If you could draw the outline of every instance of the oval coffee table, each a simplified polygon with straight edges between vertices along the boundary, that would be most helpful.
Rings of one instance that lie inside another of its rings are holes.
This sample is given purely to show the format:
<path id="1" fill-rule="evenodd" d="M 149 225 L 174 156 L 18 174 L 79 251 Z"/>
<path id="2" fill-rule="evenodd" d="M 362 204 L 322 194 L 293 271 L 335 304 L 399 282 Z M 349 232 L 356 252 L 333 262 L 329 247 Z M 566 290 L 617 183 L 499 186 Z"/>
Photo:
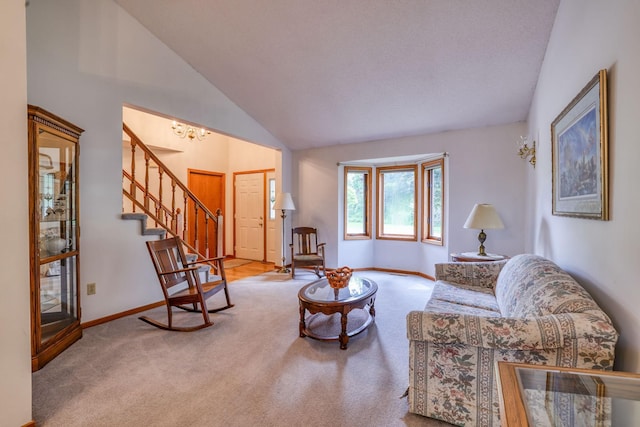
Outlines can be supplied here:
<path id="1" fill-rule="evenodd" d="M 301 288 L 298 294 L 300 310 L 299 332 L 301 337 L 309 337 L 323 341 L 339 340 L 341 349 L 346 349 L 350 337 L 358 334 L 363 331 L 373 323 L 375 318 L 375 310 L 374 306 L 377 286 L 372 280 L 354 275 L 349 282 L 348 288 L 336 289 L 331 288 L 326 278 L 315 281 Z M 341 330 L 339 335 L 323 335 L 309 327 L 308 323 L 318 316 L 322 315 L 329 316 L 336 313 L 341 313 Z M 353 329 L 348 328 L 348 314 L 355 309 L 363 309 L 367 317 L 364 322 Z M 306 310 L 312 316 L 306 317 Z"/>

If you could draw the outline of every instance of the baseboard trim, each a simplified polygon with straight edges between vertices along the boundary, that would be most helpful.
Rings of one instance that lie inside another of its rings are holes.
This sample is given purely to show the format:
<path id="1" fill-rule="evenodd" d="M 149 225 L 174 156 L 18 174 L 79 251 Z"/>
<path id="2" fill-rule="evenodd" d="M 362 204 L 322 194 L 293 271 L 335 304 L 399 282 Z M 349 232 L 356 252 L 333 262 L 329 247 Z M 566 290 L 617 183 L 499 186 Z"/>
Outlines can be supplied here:
<path id="1" fill-rule="evenodd" d="M 420 272 L 403 270 L 374 267 L 369 267 L 367 268 L 357 268 L 352 270 L 357 271 L 361 271 L 370 270 L 384 272 L 392 274 L 411 275 L 422 277 L 429 280 L 435 281 L 435 278 L 429 275 Z"/>
<path id="2" fill-rule="evenodd" d="M 104 317 L 81 323 L 81 328 L 85 329 L 112 321 L 124 317 L 135 314 L 165 305 L 165 301 L 158 301 L 158 302 L 135 308 Z M 425 278 L 429 280 L 435 281 L 435 278 L 420 272 L 372 267 L 366 268 L 355 268 L 354 271 L 362 271 L 369 270 L 385 272 L 392 274 L 414 275 Z"/>
<path id="3" fill-rule="evenodd" d="M 158 301 L 158 302 L 135 308 L 125 311 L 117 313 L 101 318 L 92 320 L 87 322 L 81 323 L 81 327 L 84 329 L 106 323 L 110 321 L 114 320 L 134 314 L 135 314 L 165 305 L 165 301 Z"/>

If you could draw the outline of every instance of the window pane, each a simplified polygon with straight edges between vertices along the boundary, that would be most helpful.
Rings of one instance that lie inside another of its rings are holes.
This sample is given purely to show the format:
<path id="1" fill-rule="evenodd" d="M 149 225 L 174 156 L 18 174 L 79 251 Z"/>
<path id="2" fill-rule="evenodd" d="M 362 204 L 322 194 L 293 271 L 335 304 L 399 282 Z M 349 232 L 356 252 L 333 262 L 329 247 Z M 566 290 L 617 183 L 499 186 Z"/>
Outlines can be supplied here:
<path id="1" fill-rule="evenodd" d="M 412 170 L 399 170 L 397 171 L 386 171 L 382 173 L 383 211 L 382 235 L 414 236 L 415 226 L 415 204 L 415 172 Z"/>
<path id="2" fill-rule="evenodd" d="M 425 242 L 439 245 L 443 245 L 444 233 L 444 189 L 445 185 L 444 180 L 444 158 L 435 160 L 422 164 L 423 172 L 423 203 L 422 226 L 422 240 Z"/>
<path id="3" fill-rule="evenodd" d="M 365 171 L 348 171 L 346 175 L 346 232 L 350 235 L 363 235 L 367 234 L 367 183 L 368 173 Z"/>
<path id="4" fill-rule="evenodd" d="M 431 204 L 429 224 L 430 224 L 429 237 L 433 238 L 442 239 L 442 169 L 440 166 L 435 168 L 431 169 L 431 197 L 430 204 Z"/>
<path id="5" fill-rule="evenodd" d="M 276 195 L 275 179 L 271 178 L 273 179 L 269 179 L 269 217 L 272 221 L 273 220 L 275 219 L 276 215 L 274 207 Z"/>

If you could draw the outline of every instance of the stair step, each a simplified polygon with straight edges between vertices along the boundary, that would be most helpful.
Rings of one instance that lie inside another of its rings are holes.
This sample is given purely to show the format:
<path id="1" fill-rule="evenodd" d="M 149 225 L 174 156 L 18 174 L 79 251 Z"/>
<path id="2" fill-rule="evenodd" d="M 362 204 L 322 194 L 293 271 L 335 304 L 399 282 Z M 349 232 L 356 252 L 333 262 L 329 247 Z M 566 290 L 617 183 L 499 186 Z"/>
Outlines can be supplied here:
<path id="1" fill-rule="evenodd" d="M 122 213 L 121 218 L 125 220 L 136 220 L 140 221 L 141 227 L 141 235 L 151 235 L 158 236 L 161 238 L 165 238 L 167 233 L 165 229 L 159 228 L 147 228 L 148 215 L 141 213 Z"/>
<path id="2" fill-rule="evenodd" d="M 127 220 L 142 220 L 146 221 L 148 217 L 146 214 L 142 213 L 122 213 L 120 218 Z"/>
<path id="3" fill-rule="evenodd" d="M 163 238 L 166 234 L 166 230 L 159 228 L 145 228 L 143 235 L 154 235 L 163 236 Z"/>

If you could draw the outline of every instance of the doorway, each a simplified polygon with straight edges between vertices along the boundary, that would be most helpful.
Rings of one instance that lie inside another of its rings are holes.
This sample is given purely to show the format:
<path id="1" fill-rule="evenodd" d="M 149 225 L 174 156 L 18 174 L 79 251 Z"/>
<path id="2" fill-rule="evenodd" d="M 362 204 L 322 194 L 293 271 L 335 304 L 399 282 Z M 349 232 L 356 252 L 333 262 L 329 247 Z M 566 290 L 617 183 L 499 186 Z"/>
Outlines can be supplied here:
<path id="1" fill-rule="evenodd" d="M 271 211 L 271 203 L 269 203 L 271 190 L 268 186 L 268 177 L 273 177 L 274 170 L 239 172 L 234 173 L 234 227 L 235 257 L 240 258 L 261 261 L 270 261 L 273 243 L 267 237 L 268 231 L 273 229 L 273 221 Z"/>
<path id="2" fill-rule="evenodd" d="M 188 187 L 193 194 L 206 206 L 208 210 L 214 214 L 219 208 L 225 217 L 224 191 L 225 187 L 225 173 L 188 169 Z M 208 258 L 215 257 L 223 254 L 217 254 L 216 230 L 216 223 L 210 220 L 206 225 L 204 215 L 198 215 L 197 222 L 197 250 Z M 188 222 L 189 241 L 194 241 L 196 231 L 196 219 L 190 215 Z M 208 242 L 206 236 L 205 230 L 208 229 Z M 223 243 L 222 247 L 224 248 L 224 234 L 222 235 Z"/>

